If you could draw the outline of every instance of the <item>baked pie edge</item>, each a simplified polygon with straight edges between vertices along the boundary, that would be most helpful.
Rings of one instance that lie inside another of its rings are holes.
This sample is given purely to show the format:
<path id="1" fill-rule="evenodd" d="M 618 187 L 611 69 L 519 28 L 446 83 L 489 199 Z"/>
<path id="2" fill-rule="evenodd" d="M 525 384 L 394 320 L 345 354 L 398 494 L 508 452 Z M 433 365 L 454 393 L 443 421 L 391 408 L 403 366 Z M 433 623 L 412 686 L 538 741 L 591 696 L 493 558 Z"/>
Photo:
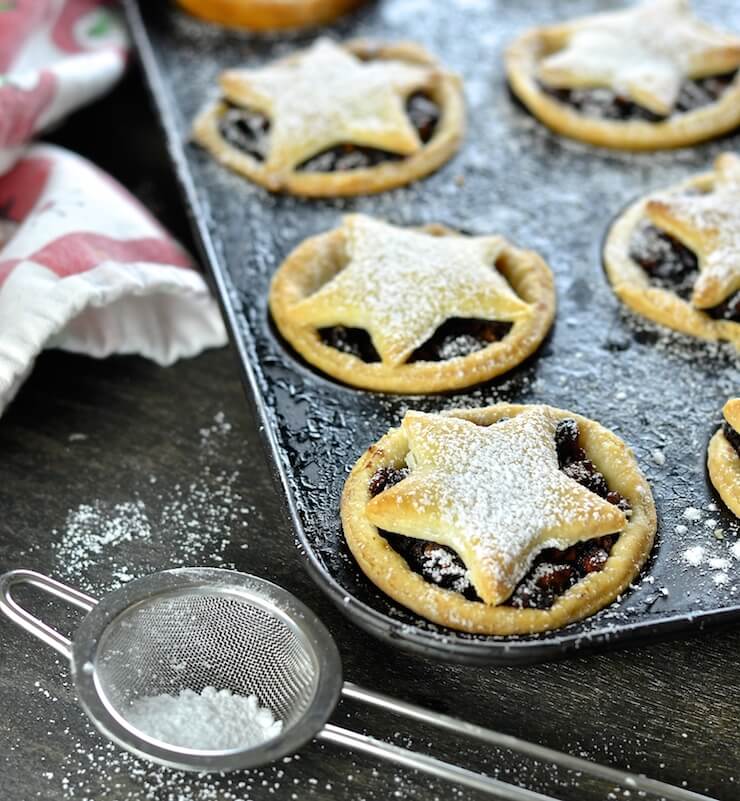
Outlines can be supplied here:
<path id="1" fill-rule="evenodd" d="M 270 31 L 314 26 L 328 23 L 362 4 L 365 0 L 295 0 L 287 3 L 283 0 L 216 0 L 178 0 L 179 5 L 188 12 L 205 21 L 232 27 L 245 28 L 254 31 Z"/>
<path id="2" fill-rule="evenodd" d="M 720 427 L 710 439 L 707 450 L 707 470 L 712 484 L 724 503 L 736 517 L 740 518 L 740 461 L 740 457 Z"/>
<path id="3" fill-rule="evenodd" d="M 630 257 L 630 246 L 633 234 L 638 225 L 644 221 L 649 221 L 645 212 L 646 205 L 653 193 L 638 199 L 619 214 L 611 224 L 604 242 L 603 251 L 604 266 L 613 290 L 619 299 L 632 310 L 656 323 L 697 338 L 712 341 L 730 341 L 740 351 L 740 323 L 729 320 L 718 320 L 684 300 L 670 290 L 651 285 L 648 274 Z M 670 193 L 690 189 L 708 191 L 712 189 L 714 180 L 714 171 L 693 176 L 661 191 Z"/>
<path id="4" fill-rule="evenodd" d="M 292 320 L 290 308 L 309 294 L 302 294 L 301 281 L 314 276 L 326 265 L 328 282 L 340 266 L 343 252 L 342 226 L 304 240 L 288 255 L 273 276 L 269 297 L 270 312 L 280 334 L 307 363 L 332 378 L 359 389 L 402 394 L 423 394 L 452 391 L 482 383 L 509 371 L 536 352 L 548 334 L 555 317 L 556 299 L 553 273 L 545 262 L 536 252 L 521 249 L 509 244 L 499 260 L 504 276 L 517 294 L 534 307 L 530 317 L 514 324 L 506 337 L 464 357 L 436 362 L 417 362 L 396 367 L 379 363 L 368 363 L 355 356 L 340 351 L 322 342 L 316 330 L 298 325 Z M 455 231 L 439 224 L 430 224 L 418 229 L 436 235 L 459 235 Z"/>
<path id="5" fill-rule="evenodd" d="M 277 176 L 256 159 L 228 143 L 219 131 L 219 119 L 226 106 L 220 99 L 207 104 L 196 116 L 192 126 L 192 140 L 204 148 L 222 165 L 272 192 L 308 197 L 336 197 L 378 193 L 410 184 L 436 171 L 452 157 L 458 149 L 465 133 L 465 105 L 460 78 L 443 68 L 437 60 L 422 47 L 412 42 L 385 43 L 363 39 L 354 39 L 341 43 L 348 51 L 361 58 L 398 60 L 435 69 L 435 85 L 430 94 L 440 110 L 440 118 L 432 138 L 416 153 L 396 161 L 391 161 L 367 168 L 324 173 L 310 173 L 295 169 Z M 269 63 L 291 60 L 303 52 L 305 48 Z"/>
<path id="6" fill-rule="evenodd" d="M 370 497 L 368 489 L 370 480 L 379 467 L 403 464 L 408 445 L 401 428 L 392 429 L 359 458 L 346 481 L 341 502 L 341 518 L 346 542 L 363 573 L 385 594 L 420 616 L 439 625 L 470 633 L 504 636 L 536 633 L 560 628 L 593 614 L 611 603 L 629 587 L 651 553 L 657 526 L 656 510 L 650 486 L 640 470 L 632 450 L 618 437 L 599 423 L 568 411 L 545 406 L 558 419 L 573 418 L 578 422 L 585 450 L 609 483 L 610 488 L 620 492 L 631 504 L 632 514 L 614 546 L 602 570 L 588 575 L 558 597 L 550 609 L 520 609 L 502 605 L 493 607 L 466 599 L 460 593 L 435 586 L 411 570 L 401 555 L 397 553 L 365 516 L 365 507 Z M 532 407 L 528 405 L 501 403 L 490 407 L 446 412 L 487 426 L 504 417 L 514 416 Z"/>
<path id="7" fill-rule="evenodd" d="M 540 89 L 535 78 L 539 55 L 544 49 L 551 52 L 563 46 L 573 27 L 573 23 L 537 27 L 526 31 L 508 45 L 504 57 L 507 79 L 514 94 L 537 119 L 558 134 L 601 147 L 625 150 L 656 150 L 678 148 L 718 137 L 740 126 L 740 71 L 718 101 L 692 111 L 678 114 L 661 122 L 604 120 L 581 114 L 552 98 Z"/>

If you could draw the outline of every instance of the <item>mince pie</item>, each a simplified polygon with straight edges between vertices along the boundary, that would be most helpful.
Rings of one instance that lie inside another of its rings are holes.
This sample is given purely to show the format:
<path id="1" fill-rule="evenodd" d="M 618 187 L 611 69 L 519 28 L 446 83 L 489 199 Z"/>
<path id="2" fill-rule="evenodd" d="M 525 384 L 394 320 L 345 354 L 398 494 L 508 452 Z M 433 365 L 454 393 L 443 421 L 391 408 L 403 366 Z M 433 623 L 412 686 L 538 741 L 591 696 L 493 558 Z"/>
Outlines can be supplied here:
<path id="1" fill-rule="evenodd" d="M 454 154 L 461 140 L 464 126 L 464 103 L 459 80 L 444 70 L 421 48 L 409 43 L 385 44 L 356 40 L 343 45 L 322 38 L 307 49 L 260 68 L 226 70 L 219 79 L 223 97 L 200 113 L 194 124 L 193 137 L 221 163 L 270 190 L 306 196 L 340 196 L 378 192 L 407 184 L 436 170 Z"/>
<path id="2" fill-rule="evenodd" d="M 605 13 L 528 31 L 511 44 L 506 55 L 506 69 L 512 90 L 536 117 L 558 133 L 601 146 L 634 150 L 678 147 L 713 138 L 740 125 L 740 37 L 715 30 L 693 16 L 687 0 L 647 0 L 630 9 Z"/>
<path id="3" fill-rule="evenodd" d="M 740 349 L 740 157 L 727 153 L 716 158 L 713 172 L 695 176 L 680 184 L 637 201 L 619 216 L 606 239 L 604 257 L 607 272 L 615 292 L 632 309 L 658 323 L 695 337 L 712 340 L 728 340 Z"/>
<path id="4" fill-rule="evenodd" d="M 180 5 L 194 15 L 207 21 L 235 27 L 242 27 L 257 31 L 269 31 L 281 29 L 305 27 L 328 23 L 360 4 L 364 0 L 178 0 Z"/>
<path id="5" fill-rule="evenodd" d="M 629 447 L 614 434 L 592 420 L 548 406 L 500 405 L 435 415 L 408 411 L 399 428 L 393 429 L 359 458 L 346 483 L 340 508 L 346 541 L 364 573 L 386 594 L 418 614 L 438 624 L 473 633 L 504 635 L 532 633 L 560 627 L 598 611 L 626 590 L 649 555 L 656 530 L 656 513 L 652 493 Z"/>
<path id="6" fill-rule="evenodd" d="M 708 446 L 707 465 L 711 481 L 724 503 L 740 519 L 740 398 L 733 398 L 726 403 L 723 409 L 723 423 L 719 430 L 713 435 Z"/>
<path id="7" fill-rule="evenodd" d="M 397 227 L 366 215 L 346 215 L 338 228 L 304 241 L 287 257 L 275 275 L 270 292 L 270 310 L 280 333 L 306 361 L 342 382 L 370 390 L 405 393 L 421 393 L 454 390 L 490 379 L 516 366 L 537 349 L 552 324 L 555 307 L 554 283 L 550 269 L 537 254 L 514 247 L 501 236 L 466 236 L 436 224 L 414 229 Z"/>

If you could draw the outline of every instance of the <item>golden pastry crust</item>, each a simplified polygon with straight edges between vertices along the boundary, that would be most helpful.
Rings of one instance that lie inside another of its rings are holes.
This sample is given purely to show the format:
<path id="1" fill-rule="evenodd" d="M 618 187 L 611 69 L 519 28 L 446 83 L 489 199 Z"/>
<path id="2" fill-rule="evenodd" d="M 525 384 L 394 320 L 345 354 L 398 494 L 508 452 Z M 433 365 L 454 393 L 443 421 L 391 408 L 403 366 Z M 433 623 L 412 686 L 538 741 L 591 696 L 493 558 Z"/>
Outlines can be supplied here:
<path id="1" fill-rule="evenodd" d="M 397 62 L 429 68 L 429 81 L 424 90 L 440 109 L 440 117 L 432 137 L 417 151 L 397 161 L 389 161 L 372 167 L 330 172 L 308 172 L 295 169 L 279 172 L 271 170 L 263 163 L 228 143 L 219 131 L 219 121 L 226 108 L 225 102 L 218 101 L 206 107 L 196 118 L 193 125 L 193 140 L 209 151 L 220 163 L 271 191 L 309 197 L 331 197 L 378 193 L 408 184 L 433 172 L 451 158 L 458 148 L 464 135 L 465 121 L 464 100 L 459 79 L 442 68 L 434 58 L 418 45 L 408 42 L 390 44 L 365 40 L 353 40 L 343 44 L 345 50 L 364 61 L 380 61 Z M 302 54 L 296 53 L 277 63 L 289 63 Z"/>
<path id="2" fill-rule="evenodd" d="M 726 402 L 723 408 L 723 415 L 725 419 L 732 428 L 740 433 L 740 398 L 732 398 Z"/>
<path id="3" fill-rule="evenodd" d="M 504 338 L 468 355 L 444 361 L 395 364 L 380 362 L 368 363 L 357 357 L 340 351 L 322 342 L 316 327 L 299 323 L 293 311 L 300 302 L 311 296 L 338 274 L 347 263 L 345 226 L 304 240 L 284 261 L 273 278 L 269 301 L 272 316 L 282 336 L 309 363 L 333 378 L 353 386 L 374 391 L 402 393 L 429 393 L 455 390 L 486 381 L 511 369 L 532 354 L 543 341 L 553 322 L 556 302 L 553 276 L 548 266 L 536 253 L 515 247 L 503 241 L 503 249 L 494 264 L 520 299 L 531 305 L 531 313 L 514 322 L 511 329 Z M 460 235 L 442 225 L 427 225 L 419 230 L 434 236 L 447 237 Z"/>
<path id="4" fill-rule="evenodd" d="M 256 31 L 266 31 L 313 26 L 328 23 L 360 5 L 365 0 L 178 0 L 179 4 L 190 13 L 204 20 L 232 27 L 241 27 Z"/>
<path id="5" fill-rule="evenodd" d="M 603 570 L 590 574 L 559 596 L 549 610 L 523 609 L 506 606 L 493 606 L 467 600 L 462 594 L 433 585 L 411 570 L 406 562 L 368 520 L 365 510 L 370 499 L 369 482 L 379 467 L 403 467 L 409 448 L 402 428 L 393 429 L 361 456 L 348 477 L 341 500 L 341 516 L 346 540 L 361 569 L 382 591 L 417 614 L 440 625 L 471 633 L 495 635 L 530 634 L 558 628 L 591 615 L 616 599 L 633 581 L 651 551 L 657 524 L 652 494 L 631 450 L 621 439 L 596 422 L 564 410 L 544 407 L 558 419 L 574 418 L 580 426 L 580 443 L 612 489 L 624 496 L 632 506 L 632 515 L 613 547 Z M 525 405 L 502 403 L 486 408 L 454 411 L 447 413 L 483 425 L 490 425 L 504 417 L 512 417 L 532 408 Z"/>
<path id="6" fill-rule="evenodd" d="M 740 350 L 740 324 L 729 320 L 718 320 L 684 300 L 672 291 L 651 285 L 648 273 L 630 257 L 630 244 L 636 228 L 644 222 L 649 222 L 648 207 L 651 198 L 647 196 L 638 200 L 621 213 L 611 227 L 605 241 L 603 254 L 606 271 L 614 291 L 623 302 L 636 312 L 659 324 L 688 335 L 711 341 L 724 340 L 731 342 Z M 691 178 L 666 190 L 668 194 L 696 190 L 707 193 L 713 189 L 715 181 L 715 172 L 709 172 Z"/>
<path id="7" fill-rule="evenodd" d="M 712 437 L 709 443 L 707 455 L 707 466 L 710 479 L 725 505 L 731 510 L 736 517 L 740 518 L 740 457 L 723 432 L 721 427 Z M 728 401 L 723 410 L 725 418 L 735 431 L 740 430 L 738 426 L 740 422 L 740 397 Z"/>
<path id="8" fill-rule="evenodd" d="M 560 50 L 565 46 L 580 21 L 540 27 L 527 31 L 510 44 L 505 55 L 505 64 L 508 80 L 513 91 L 524 104 L 540 121 L 559 134 L 591 144 L 608 148 L 630 150 L 651 150 L 677 148 L 714 138 L 734 129 L 740 125 L 740 72 L 717 101 L 685 113 L 676 113 L 664 120 L 655 122 L 636 120 L 621 121 L 601 119 L 583 114 L 549 96 L 540 86 L 537 79 L 538 68 L 543 58 Z"/>

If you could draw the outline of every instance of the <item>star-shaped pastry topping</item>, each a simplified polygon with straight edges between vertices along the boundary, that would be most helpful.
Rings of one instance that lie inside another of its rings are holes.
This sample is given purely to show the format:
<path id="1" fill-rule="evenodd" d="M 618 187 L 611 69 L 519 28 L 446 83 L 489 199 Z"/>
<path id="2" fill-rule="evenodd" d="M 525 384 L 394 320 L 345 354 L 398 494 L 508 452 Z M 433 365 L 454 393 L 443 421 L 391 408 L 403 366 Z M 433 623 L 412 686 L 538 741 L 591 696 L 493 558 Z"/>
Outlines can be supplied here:
<path id="1" fill-rule="evenodd" d="M 399 366 L 448 319 L 456 317 L 511 321 L 532 313 L 532 307 L 517 296 L 494 265 L 507 243 L 500 237 L 437 236 L 419 231 L 399 228 L 363 215 L 347 215 L 342 222 L 348 264 L 331 280 L 314 294 L 294 306 L 291 311 L 297 322 L 319 328 L 339 325 L 366 329 L 383 363 Z"/>
<path id="2" fill-rule="evenodd" d="M 706 194 L 683 194 L 669 193 L 657 195 L 646 204 L 646 213 L 651 221 L 694 251 L 698 259 L 700 272 L 694 286 L 691 301 L 696 308 L 704 309 L 716 306 L 740 289 L 740 157 L 727 153 L 716 158 L 713 189 Z"/>
<path id="3" fill-rule="evenodd" d="M 555 441 L 556 420 L 546 407 L 533 407 L 512 418 L 486 427 L 459 418 L 408 412 L 401 423 L 409 443 L 411 472 L 407 478 L 368 501 L 366 509 L 367 519 L 379 528 L 412 537 L 428 540 L 453 548 L 465 562 L 476 590 L 485 603 L 497 606 L 508 598 L 529 567 L 536 554 L 546 547 L 566 547 L 570 544 L 623 530 L 626 520 L 624 512 L 588 490 L 559 470 Z"/>
<path id="4" fill-rule="evenodd" d="M 435 74 L 432 68 L 390 60 L 363 61 L 329 39 L 320 39 L 309 48 L 291 58 L 257 69 L 229 70 L 222 74 L 220 82 L 225 95 L 234 102 L 266 114 L 270 120 L 269 149 L 264 167 L 274 171 L 291 170 L 309 158 L 329 148 L 344 143 L 373 147 L 404 155 L 413 154 L 423 146 L 405 111 L 405 99 L 413 91 L 430 86 Z"/>
<path id="5" fill-rule="evenodd" d="M 548 85 L 559 88 L 606 87 L 659 115 L 669 115 L 678 97 L 682 82 L 687 78 L 698 78 L 730 71 L 740 66 L 740 38 L 714 30 L 692 15 L 688 0 L 649 0 L 625 11 L 597 15 L 574 22 L 571 34 L 564 48 L 543 59 L 539 68 L 539 77 Z"/>

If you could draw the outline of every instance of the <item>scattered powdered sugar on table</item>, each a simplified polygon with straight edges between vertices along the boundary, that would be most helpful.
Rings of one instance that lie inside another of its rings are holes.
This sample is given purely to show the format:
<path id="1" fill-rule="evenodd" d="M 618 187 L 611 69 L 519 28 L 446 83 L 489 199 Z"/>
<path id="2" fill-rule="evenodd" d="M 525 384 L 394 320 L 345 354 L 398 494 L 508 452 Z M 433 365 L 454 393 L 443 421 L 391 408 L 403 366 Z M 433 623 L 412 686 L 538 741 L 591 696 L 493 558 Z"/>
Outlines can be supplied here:
<path id="1" fill-rule="evenodd" d="M 208 685 L 199 694 L 190 689 L 181 690 L 178 695 L 161 694 L 154 696 L 145 696 L 135 700 L 126 714 L 128 722 L 145 734 L 172 746 L 213 751 L 245 747 L 254 747 L 280 734 L 282 730 L 282 721 L 276 719 L 268 708 L 260 706 L 255 695 L 245 696 L 233 693 L 227 689 L 218 690 Z"/>
<path id="2" fill-rule="evenodd" d="M 220 444 L 231 431 L 231 425 L 219 412 L 210 426 L 201 428 L 199 460 L 194 471 L 198 477 L 186 483 L 165 484 L 155 476 L 141 476 L 133 490 L 131 499 L 115 502 L 102 498 L 87 500 L 68 511 L 64 527 L 54 533 L 58 538 L 54 545 L 54 574 L 88 592 L 99 592 L 103 580 L 105 589 L 114 589 L 136 577 L 168 567 L 204 564 L 234 567 L 224 556 L 228 547 L 246 548 L 242 533 L 255 509 L 244 502 L 238 488 L 240 482 L 239 463 L 231 470 L 213 470 L 210 463 Z"/>
<path id="3" fill-rule="evenodd" d="M 697 566 L 701 565 L 704 559 L 704 550 L 702 546 L 694 546 L 689 548 L 688 548 L 683 552 L 682 557 L 684 561 L 693 566 Z"/>
<path id="4" fill-rule="evenodd" d="M 214 417 L 213 425 L 202 427 L 199 431 L 201 448 L 210 453 L 217 447 L 220 440 L 229 435 L 232 430 L 232 424 L 226 420 L 224 413 L 220 410 Z"/>
<path id="5" fill-rule="evenodd" d="M 65 530 L 61 540 L 56 547 L 56 560 L 59 565 L 65 566 L 67 575 L 77 575 L 82 576 L 97 563 L 108 549 L 114 549 L 124 543 L 129 543 L 137 539 L 148 539 L 152 533 L 151 524 L 147 517 L 144 504 L 140 501 L 117 503 L 108 511 L 101 508 L 101 503 L 83 504 L 68 513 Z"/>
<path id="6" fill-rule="evenodd" d="M 284 757 L 276 763 L 248 770 L 221 774 L 187 773 L 150 764 L 103 739 L 87 723 L 79 735 L 72 734 L 63 717 L 59 722 L 74 743 L 70 758 L 57 773 L 45 777 L 52 785 L 61 784 L 63 798 L 69 801 L 260 801 L 269 798 L 291 801 L 334 798 L 367 801 L 413 800 L 438 801 L 468 800 L 473 796 L 465 789 L 404 769 L 389 773 L 392 769 L 372 757 L 360 757 L 343 762 L 338 770 L 335 747 L 315 742 L 305 747 L 304 753 Z M 571 792 L 581 784 L 577 776 L 546 762 L 534 762 L 502 749 L 488 747 L 485 753 L 487 772 L 501 780 L 551 792 L 561 787 Z M 404 732 L 397 731 L 384 738 L 401 747 L 431 752 L 436 744 L 428 740 L 418 741 Z M 348 712 L 345 717 L 352 722 L 353 714 Z"/>

